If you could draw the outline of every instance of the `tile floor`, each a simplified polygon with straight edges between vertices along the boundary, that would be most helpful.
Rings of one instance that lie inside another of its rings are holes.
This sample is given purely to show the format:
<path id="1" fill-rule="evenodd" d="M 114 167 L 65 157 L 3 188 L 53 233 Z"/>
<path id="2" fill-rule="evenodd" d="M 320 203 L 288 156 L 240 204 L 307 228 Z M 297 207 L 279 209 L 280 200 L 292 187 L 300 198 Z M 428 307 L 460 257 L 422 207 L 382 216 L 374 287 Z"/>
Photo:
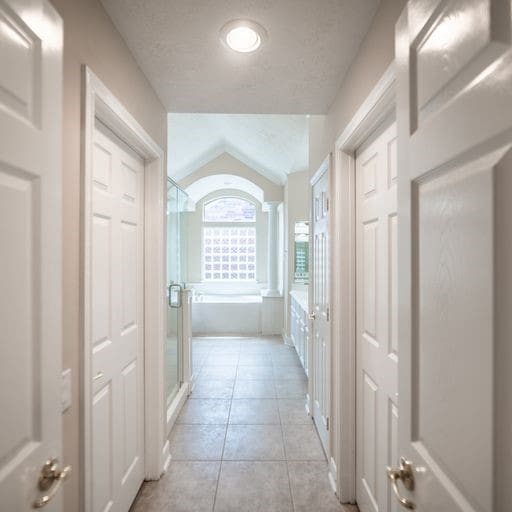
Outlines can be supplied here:
<path id="1" fill-rule="evenodd" d="M 198 338 L 194 340 L 193 356 L 197 380 L 192 395 L 185 405 L 170 435 L 171 462 L 169 470 L 159 482 L 144 483 L 131 512 L 358 512 L 356 507 L 340 505 L 331 491 L 327 478 L 327 464 L 317 433 L 304 408 L 307 380 L 294 349 L 283 344 L 281 339 L 276 337 L 257 338 Z"/>

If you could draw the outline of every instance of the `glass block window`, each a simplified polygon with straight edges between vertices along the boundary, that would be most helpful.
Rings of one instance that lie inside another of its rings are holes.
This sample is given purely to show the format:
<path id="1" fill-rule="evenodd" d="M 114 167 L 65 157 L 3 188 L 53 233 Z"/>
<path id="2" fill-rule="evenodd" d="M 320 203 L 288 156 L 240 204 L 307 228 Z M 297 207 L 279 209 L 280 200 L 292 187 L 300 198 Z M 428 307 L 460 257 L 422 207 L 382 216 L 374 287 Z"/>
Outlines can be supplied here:
<path id="1" fill-rule="evenodd" d="M 217 223 L 224 222 L 228 223 L 245 222 L 256 222 L 256 207 L 253 203 L 242 198 L 232 197 L 223 197 L 209 202 L 204 205 L 203 214 L 203 218 L 204 222 L 213 222 Z"/>
<path id="2" fill-rule="evenodd" d="M 239 281 L 256 280 L 256 227 L 209 227 L 205 226 L 203 232 L 203 248 L 204 252 L 203 273 L 205 280 Z"/>

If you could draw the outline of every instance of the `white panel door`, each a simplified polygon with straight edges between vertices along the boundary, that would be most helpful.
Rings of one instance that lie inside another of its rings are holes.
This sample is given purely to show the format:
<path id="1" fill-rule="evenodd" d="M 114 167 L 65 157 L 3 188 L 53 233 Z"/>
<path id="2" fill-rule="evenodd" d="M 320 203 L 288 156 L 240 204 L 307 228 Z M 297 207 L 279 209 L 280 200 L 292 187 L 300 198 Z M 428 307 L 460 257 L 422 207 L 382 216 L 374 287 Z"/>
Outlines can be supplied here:
<path id="1" fill-rule="evenodd" d="M 310 302 L 312 310 L 312 328 L 311 343 L 313 372 L 308 374 L 312 380 L 312 388 L 313 417 L 325 452 L 329 454 L 329 438 L 330 388 L 330 359 L 329 290 L 329 170 L 328 161 L 323 165 L 324 171 L 312 187 L 312 245 L 311 250 L 312 258 L 311 295 Z"/>
<path id="2" fill-rule="evenodd" d="M 2 511 L 17 512 L 32 510 L 36 500 L 51 493 L 53 497 L 45 509 L 54 512 L 61 511 L 61 479 L 51 479 L 53 487 L 44 491 L 39 488 L 38 480 L 42 467 L 48 459 L 61 456 L 61 420 L 60 392 L 61 370 L 62 227 L 61 194 L 62 36 L 62 20 L 46 0 L 2 0 L 0 4 L 0 327 L 0 507 Z M 59 460 L 59 472 L 63 461 Z"/>
<path id="3" fill-rule="evenodd" d="M 405 506 L 424 512 L 510 512 L 512 505 L 512 206 L 512 90 L 511 1 L 491 0 L 451 1 L 411 0 L 397 24 L 398 145 L 399 287 L 400 412 L 398 453 L 412 463 L 389 473 Z"/>
<path id="4" fill-rule="evenodd" d="M 91 231 L 91 334 L 92 368 L 92 512 L 127 512 L 143 480 L 144 475 L 143 370 L 144 330 L 143 319 L 144 297 L 143 291 L 144 223 L 144 164 L 140 157 L 96 120 L 93 144 Z"/>
<path id="5" fill-rule="evenodd" d="M 397 421 L 397 376 L 398 372 L 397 321 L 397 167 L 396 123 L 381 129 L 356 153 L 356 254 L 357 270 L 356 283 L 357 305 L 357 383 L 357 421 L 357 482 L 356 489 L 357 501 L 361 512 L 387 512 L 395 510 L 386 480 L 385 467 L 396 463 Z"/>

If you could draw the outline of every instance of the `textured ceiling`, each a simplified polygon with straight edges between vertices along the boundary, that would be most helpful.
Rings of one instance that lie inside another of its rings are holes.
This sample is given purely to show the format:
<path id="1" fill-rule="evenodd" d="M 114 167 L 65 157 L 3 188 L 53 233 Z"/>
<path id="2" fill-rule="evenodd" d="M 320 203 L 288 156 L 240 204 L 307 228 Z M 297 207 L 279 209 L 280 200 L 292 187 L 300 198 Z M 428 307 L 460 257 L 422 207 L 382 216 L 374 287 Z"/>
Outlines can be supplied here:
<path id="1" fill-rule="evenodd" d="M 380 0 L 102 0 L 104 6 L 169 112 L 325 114 L 336 94 L 341 82 L 365 35 Z M 226 48 L 220 41 L 219 31 L 226 22 L 238 18 L 251 19 L 261 24 L 268 33 L 268 38 L 259 50 L 253 54 L 238 54 Z"/>
<path id="2" fill-rule="evenodd" d="M 170 114 L 168 126 L 168 164 L 169 176 L 178 181 L 223 153 L 228 153 L 254 170 L 276 183 L 284 183 L 287 174 L 308 169 L 308 118 L 303 115 L 253 115 L 207 114 Z M 219 169 L 220 174 L 227 169 Z"/>

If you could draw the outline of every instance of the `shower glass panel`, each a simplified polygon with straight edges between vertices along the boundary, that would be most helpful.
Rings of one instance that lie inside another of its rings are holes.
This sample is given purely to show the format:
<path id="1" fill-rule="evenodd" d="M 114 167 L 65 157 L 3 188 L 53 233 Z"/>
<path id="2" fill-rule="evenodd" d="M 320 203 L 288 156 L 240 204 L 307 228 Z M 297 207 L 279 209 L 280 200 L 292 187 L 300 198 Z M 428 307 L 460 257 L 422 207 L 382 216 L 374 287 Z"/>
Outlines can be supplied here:
<path id="1" fill-rule="evenodd" d="M 182 382 L 182 324 L 181 291 L 184 286 L 186 258 L 186 240 L 185 209 L 188 196 L 176 186 L 173 182 L 169 180 L 167 190 L 167 334 L 165 352 L 165 370 L 167 405 L 169 406 L 179 390 Z"/>

